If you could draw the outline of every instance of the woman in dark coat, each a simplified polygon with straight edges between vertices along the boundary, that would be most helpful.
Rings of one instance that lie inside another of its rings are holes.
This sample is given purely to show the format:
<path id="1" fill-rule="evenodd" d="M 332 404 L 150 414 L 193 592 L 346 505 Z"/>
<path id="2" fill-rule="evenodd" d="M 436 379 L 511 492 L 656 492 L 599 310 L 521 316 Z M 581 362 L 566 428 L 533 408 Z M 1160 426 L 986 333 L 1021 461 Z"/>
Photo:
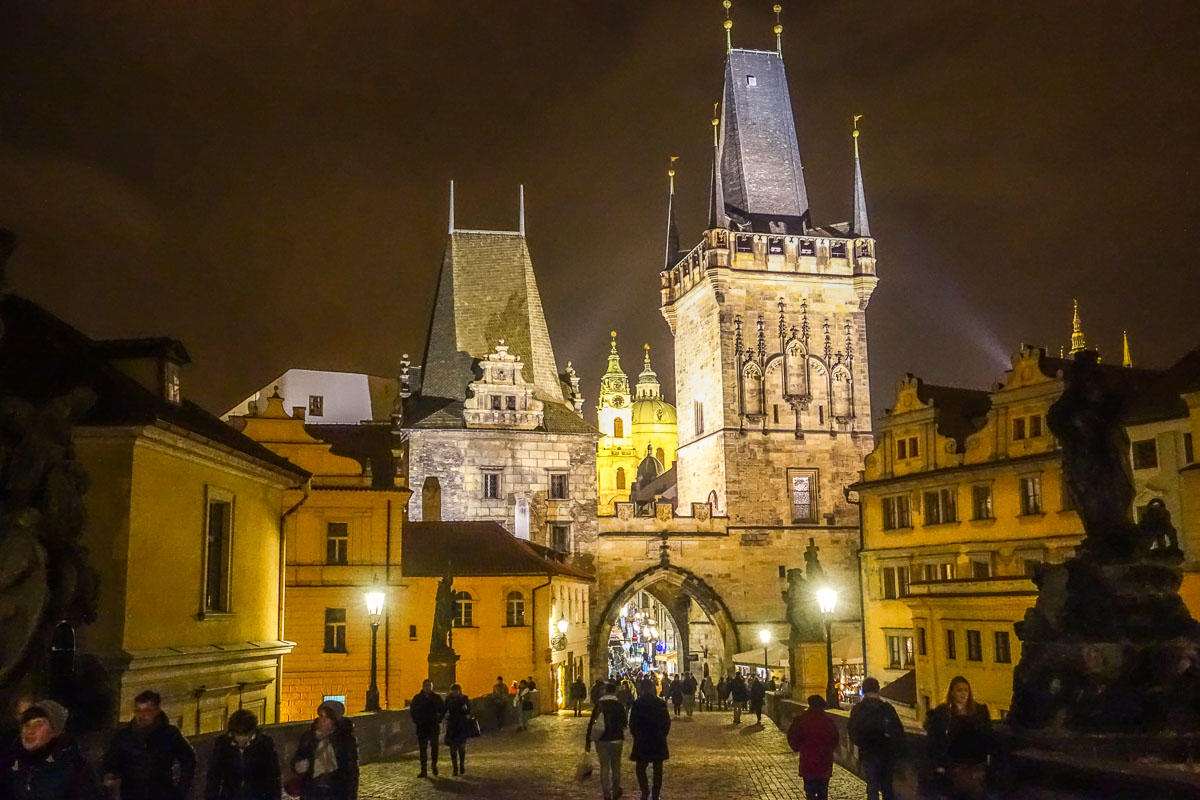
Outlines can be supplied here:
<path id="1" fill-rule="evenodd" d="M 257 719 L 250 710 L 239 709 L 230 716 L 226 733 L 215 739 L 211 760 L 208 765 L 205 800 L 277 800 L 281 795 L 281 778 L 279 762 L 272 739 L 257 730 Z"/>
<path id="2" fill-rule="evenodd" d="M 662 782 L 663 762 L 669 758 L 667 739 L 671 725 L 671 719 L 665 701 L 657 697 L 649 687 L 642 687 L 630 710 L 629 727 L 633 740 L 630 759 L 635 762 L 636 773 L 642 798 L 659 800 Z M 648 787 L 647 766 L 653 764 L 653 785 Z"/>
<path id="3" fill-rule="evenodd" d="M 749 694 L 750 712 L 755 714 L 757 724 L 761 724 L 766 688 L 765 682 L 753 677 L 749 690 Z"/>
<path id="4" fill-rule="evenodd" d="M 345 706 L 337 701 L 325 701 L 318 707 L 317 716 L 309 730 L 302 735 L 291 763 L 292 770 L 300 777 L 305 800 L 355 800 L 358 795 L 359 772 L 358 745 L 352 722 L 345 718 Z"/>
<path id="5" fill-rule="evenodd" d="M 455 776 L 465 774 L 465 744 L 476 723 L 472 715 L 469 698 L 462 692 L 460 684 L 454 684 L 445 699 L 446 717 L 446 726 L 445 743 L 449 748 Z"/>
<path id="6" fill-rule="evenodd" d="M 680 679 L 676 676 L 671 682 L 669 687 L 665 692 L 672 702 L 675 716 L 678 717 L 681 710 L 684 695 Z"/>
<path id="7" fill-rule="evenodd" d="M 988 759 L 994 749 L 994 740 L 987 706 L 974 701 L 970 685 L 964 677 L 959 676 L 952 679 L 946 701 L 930 712 L 925 722 L 930 761 L 938 775 L 942 777 L 952 797 L 973 800 L 986 796 L 986 771 Z"/>

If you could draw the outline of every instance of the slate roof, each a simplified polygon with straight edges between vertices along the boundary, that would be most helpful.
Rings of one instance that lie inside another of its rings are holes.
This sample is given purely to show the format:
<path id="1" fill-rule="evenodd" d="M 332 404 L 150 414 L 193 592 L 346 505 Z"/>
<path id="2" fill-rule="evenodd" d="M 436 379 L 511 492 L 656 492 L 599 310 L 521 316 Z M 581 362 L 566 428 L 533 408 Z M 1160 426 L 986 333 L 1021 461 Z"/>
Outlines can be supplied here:
<path id="1" fill-rule="evenodd" d="M 420 430 L 463 430 L 467 428 L 463 414 L 464 404 L 462 400 L 448 400 L 444 398 L 415 396 L 406 402 L 404 428 Z M 601 432 L 564 405 L 547 401 L 544 406 L 543 424 L 533 432 L 572 434 L 583 434 L 601 436 Z M 522 433 L 526 431 L 513 430 L 505 433 Z M 493 428 L 488 430 L 493 433 L 497 432 Z"/>
<path id="2" fill-rule="evenodd" d="M 465 400 L 468 385 L 479 375 L 474 363 L 492 353 L 502 337 L 512 354 L 522 358 L 524 378 L 534 384 L 541 400 L 564 401 L 526 240 L 519 233 L 455 231 L 449 235 L 441 269 L 423 362 L 422 393 L 427 397 Z"/>
<path id="3" fill-rule="evenodd" d="M 564 563 L 552 557 L 549 549 L 515 537 L 498 523 L 489 521 L 406 522 L 401 531 L 401 571 L 404 577 L 442 577 L 449 562 L 455 577 L 518 575 L 557 575 L 593 581 L 593 574 Z"/>
<path id="4" fill-rule="evenodd" d="M 331 445 L 331 452 L 335 455 L 352 458 L 365 468 L 370 467 L 373 489 L 395 489 L 396 460 L 393 454 L 394 434 L 390 422 L 384 423 L 338 424 L 305 424 L 305 429 L 311 436 Z"/>
<path id="5" fill-rule="evenodd" d="M 921 383 L 918 386 L 918 396 L 921 401 L 927 403 L 931 402 L 936 410 L 937 430 L 940 435 L 954 439 L 958 445 L 960 453 L 965 446 L 966 438 L 983 427 L 986 422 L 986 415 L 992 406 L 990 396 L 988 391 Z"/>
<path id="6" fill-rule="evenodd" d="M 721 201 L 721 223 L 728 227 L 730 216 L 748 218 L 757 215 L 778 219 L 803 220 L 809 218 L 809 204 L 803 174 L 791 101 L 782 57 L 777 52 L 734 49 L 727 55 L 719 150 L 718 196 Z M 803 225 L 788 224 L 789 232 L 800 233 Z"/>
<path id="7" fill-rule="evenodd" d="M 0 300 L 0 321 L 4 325 L 0 338 L 0 391 L 39 403 L 63 395 L 80 386 L 95 394 L 95 401 L 78 422 L 88 426 L 116 426 L 161 424 L 177 427 L 287 473 L 302 482 L 310 474 L 241 433 L 186 398 L 178 405 L 169 402 L 111 365 L 106 354 L 116 352 L 146 354 L 144 342 L 171 342 L 175 340 L 132 340 L 127 349 L 112 341 L 96 342 L 31 301 L 9 293 Z"/>

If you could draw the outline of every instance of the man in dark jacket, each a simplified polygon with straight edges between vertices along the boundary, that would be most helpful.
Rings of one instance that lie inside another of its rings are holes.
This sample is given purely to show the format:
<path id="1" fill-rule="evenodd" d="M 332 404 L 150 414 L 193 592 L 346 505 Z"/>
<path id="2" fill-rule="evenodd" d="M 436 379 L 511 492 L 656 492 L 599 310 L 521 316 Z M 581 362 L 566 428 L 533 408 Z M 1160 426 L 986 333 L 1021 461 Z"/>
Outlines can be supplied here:
<path id="1" fill-rule="evenodd" d="M 21 715 L 20 745 L 8 752 L 0 766 L 0 798 L 7 800 L 98 800 L 101 796 L 93 775 L 79 749 L 65 732 L 68 711 L 54 701 L 39 701 L 28 707 Z"/>
<path id="2" fill-rule="evenodd" d="M 695 698 L 698 687 L 698 683 L 692 674 L 688 673 L 684 678 L 682 682 L 683 701 L 685 712 L 690 718 L 693 714 L 695 703 Z"/>
<path id="3" fill-rule="evenodd" d="M 597 704 L 604 693 L 606 688 L 606 683 L 603 679 L 597 678 L 590 690 L 590 699 L 593 706 Z"/>
<path id="4" fill-rule="evenodd" d="M 662 784 L 663 762 L 669 758 L 667 739 L 671 725 L 671 720 L 666 703 L 647 687 L 639 694 L 630 711 L 629 726 L 633 741 L 631 758 L 634 762 L 642 800 L 659 800 Z M 647 776 L 647 765 L 653 765 L 653 784 L 649 783 Z"/>
<path id="5" fill-rule="evenodd" d="M 215 739 L 212 756 L 207 766 L 205 800 L 275 800 L 281 796 L 281 776 L 279 762 L 272 739 L 257 730 L 257 718 L 250 710 L 240 709 L 230 715 L 226 733 Z"/>
<path id="6" fill-rule="evenodd" d="M 502 676 L 498 676 L 496 684 L 493 685 L 491 697 L 496 719 L 496 724 L 497 730 L 503 730 L 507 708 L 511 703 L 508 687 L 505 684 Z"/>
<path id="7" fill-rule="evenodd" d="M 593 741 L 596 745 L 602 792 L 605 800 L 616 800 L 622 793 L 620 782 L 620 761 L 627 719 L 625 707 L 616 696 L 616 682 L 610 682 L 605 685 L 605 690 L 594 707 L 586 732 L 585 750 L 589 750 Z"/>
<path id="8" fill-rule="evenodd" d="M 749 698 L 749 692 L 744 679 L 741 673 L 737 673 L 729 683 L 729 690 L 730 700 L 733 707 L 733 721 L 736 726 L 741 723 L 741 714 L 745 710 L 747 702 Z"/>
<path id="9" fill-rule="evenodd" d="M 848 723 L 848 732 L 850 740 L 859 750 L 860 773 L 867 785 L 867 800 L 894 800 L 893 781 L 893 766 L 903 744 L 903 728 L 895 708 L 879 697 L 880 684 L 876 678 L 868 677 L 862 683 L 863 699 L 852 708 Z"/>
<path id="10" fill-rule="evenodd" d="M 103 760 L 104 786 L 116 789 L 119 800 L 168 800 L 186 797 L 194 776 L 196 761 L 194 750 L 176 727 L 172 726 L 161 709 L 161 696 L 152 691 L 144 691 L 134 699 L 134 715 L 130 722 L 118 729 L 111 741 Z"/>
<path id="11" fill-rule="evenodd" d="M 749 688 L 749 695 L 750 709 L 752 713 L 756 714 L 756 720 L 757 724 L 761 725 L 761 721 L 765 698 L 766 686 L 764 682 L 754 677 Z"/>
<path id="12" fill-rule="evenodd" d="M 577 677 L 571 686 L 570 691 L 574 716 L 578 717 L 582 715 L 583 702 L 587 701 L 589 694 L 587 686 L 581 678 Z"/>
<path id="13" fill-rule="evenodd" d="M 445 714 L 445 704 L 442 697 L 433 691 L 432 680 L 423 681 L 421 690 L 410 702 L 410 714 L 415 725 L 419 746 L 421 767 L 418 777 L 427 777 L 427 761 L 430 755 L 432 759 L 432 771 L 434 776 L 438 776 L 438 737 L 441 721 Z"/>

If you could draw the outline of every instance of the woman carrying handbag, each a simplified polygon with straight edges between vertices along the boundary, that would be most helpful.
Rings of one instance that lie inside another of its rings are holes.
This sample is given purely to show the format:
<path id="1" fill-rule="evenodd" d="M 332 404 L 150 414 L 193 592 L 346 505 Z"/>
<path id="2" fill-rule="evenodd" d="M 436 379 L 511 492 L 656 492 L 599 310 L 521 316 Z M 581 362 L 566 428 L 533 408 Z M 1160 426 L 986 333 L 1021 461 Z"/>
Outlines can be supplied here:
<path id="1" fill-rule="evenodd" d="M 453 776 L 465 775 L 465 750 L 466 740 L 479 735 L 478 723 L 471 711 L 470 700 L 462 691 L 460 684 L 454 684 L 446 697 L 446 723 L 445 744 L 449 747 L 453 768 Z"/>

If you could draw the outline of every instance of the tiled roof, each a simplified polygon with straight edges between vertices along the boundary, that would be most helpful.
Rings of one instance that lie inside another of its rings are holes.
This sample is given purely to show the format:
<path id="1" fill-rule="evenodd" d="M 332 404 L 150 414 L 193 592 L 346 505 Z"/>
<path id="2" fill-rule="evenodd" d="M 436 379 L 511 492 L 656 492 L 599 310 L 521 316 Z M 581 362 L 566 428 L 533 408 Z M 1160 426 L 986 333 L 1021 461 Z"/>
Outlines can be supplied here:
<path id="1" fill-rule="evenodd" d="M 882 687 L 879 693 L 882 698 L 911 706 L 916 706 L 917 699 L 915 670 L 909 670 L 901 677 Z"/>
<path id="2" fill-rule="evenodd" d="M 37 403 L 64 395 L 76 388 L 86 388 L 95 394 L 95 401 L 80 420 L 80 424 L 99 426 L 166 424 L 185 430 L 288 473 L 298 480 L 309 478 L 308 473 L 223 422 L 197 405 L 185 399 L 178 405 L 167 401 L 117 369 L 100 352 L 121 351 L 114 342 L 105 342 L 102 347 L 82 333 L 29 300 L 10 294 L 0 299 L 0 319 L 4 327 L 0 339 L 0 384 L 5 392 Z M 146 352 L 139 346 L 123 352 Z"/>
<path id="3" fill-rule="evenodd" d="M 516 538 L 497 522 L 458 521 L 454 522 L 404 522 L 401 534 L 401 572 L 406 577 L 442 577 L 449 562 L 454 576 L 553 575 L 592 580 L 593 575 L 550 557 L 548 549 Z"/>

